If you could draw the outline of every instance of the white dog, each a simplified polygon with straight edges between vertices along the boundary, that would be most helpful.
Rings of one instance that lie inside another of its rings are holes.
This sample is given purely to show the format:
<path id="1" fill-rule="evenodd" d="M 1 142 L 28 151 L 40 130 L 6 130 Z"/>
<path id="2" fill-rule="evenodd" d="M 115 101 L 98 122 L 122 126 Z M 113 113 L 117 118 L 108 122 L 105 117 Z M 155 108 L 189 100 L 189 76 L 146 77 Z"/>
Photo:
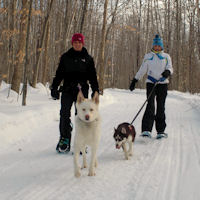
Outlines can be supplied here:
<path id="1" fill-rule="evenodd" d="M 81 173 L 80 172 L 79 161 L 78 163 L 80 152 L 82 152 L 83 159 L 83 163 L 82 168 L 86 168 L 87 166 L 85 149 L 87 145 L 91 147 L 91 159 L 89 169 L 89 176 L 94 176 L 95 174 L 95 169 L 93 168 L 97 167 L 97 159 L 96 155 L 98 146 L 100 139 L 100 126 L 101 122 L 98 110 L 99 100 L 99 96 L 97 92 L 95 92 L 94 97 L 91 99 L 85 99 L 81 91 L 78 94 L 76 106 L 77 110 L 77 115 L 75 121 L 75 128 L 74 149 L 74 172 L 76 177 L 80 177 Z"/>

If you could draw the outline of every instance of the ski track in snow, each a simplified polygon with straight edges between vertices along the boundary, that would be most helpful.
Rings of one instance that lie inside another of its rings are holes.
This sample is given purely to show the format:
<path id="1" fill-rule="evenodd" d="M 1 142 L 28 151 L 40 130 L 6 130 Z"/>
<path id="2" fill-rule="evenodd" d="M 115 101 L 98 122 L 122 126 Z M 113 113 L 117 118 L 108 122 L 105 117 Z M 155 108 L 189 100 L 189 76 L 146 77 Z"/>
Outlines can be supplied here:
<path id="1" fill-rule="evenodd" d="M 44 122 L 42 126 L 34 126 L 32 130 L 24 130 L 23 138 L 6 146 L 0 153 L 0 199 L 5 200 L 64 200 L 68 199 L 77 200 L 90 200 L 94 199 L 99 200 L 105 199 L 126 200 L 199 200 L 200 170 L 200 139 L 199 124 L 200 110 L 194 108 L 194 102 L 177 94 L 169 93 L 166 104 L 167 127 L 166 131 L 169 135 L 168 139 L 156 140 L 156 133 L 154 128 L 152 139 L 144 139 L 139 136 L 140 132 L 141 122 L 144 109 L 143 110 L 133 124 L 135 126 L 137 134 L 133 149 L 134 153 L 130 160 L 125 160 L 122 150 L 116 150 L 113 137 L 114 127 L 123 122 L 131 122 L 134 117 L 146 98 L 144 90 L 136 90 L 132 93 L 126 90 L 108 89 L 102 98 L 103 103 L 100 109 L 102 120 L 102 133 L 100 145 L 98 151 L 98 166 L 95 177 L 87 177 L 88 169 L 81 170 L 82 176 L 78 179 L 74 177 L 73 166 L 73 157 L 71 154 L 67 155 L 60 155 L 55 152 L 55 148 L 59 137 L 58 128 L 59 123 L 58 118 L 52 116 L 52 120 Z M 75 117 L 72 111 L 72 122 Z M 80 165 L 83 159 L 80 155 Z M 90 152 L 87 156 L 89 163 Z"/>

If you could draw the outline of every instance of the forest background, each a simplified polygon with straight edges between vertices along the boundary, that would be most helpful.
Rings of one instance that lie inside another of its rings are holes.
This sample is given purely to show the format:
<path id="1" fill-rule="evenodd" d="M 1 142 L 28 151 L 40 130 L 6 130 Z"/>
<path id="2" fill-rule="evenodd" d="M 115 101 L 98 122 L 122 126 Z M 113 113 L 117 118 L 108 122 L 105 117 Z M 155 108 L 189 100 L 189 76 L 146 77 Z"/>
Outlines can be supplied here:
<path id="1" fill-rule="evenodd" d="M 73 34 L 79 32 L 84 34 L 85 38 L 85 46 L 94 59 L 99 81 L 101 92 L 105 88 L 120 88 L 127 89 L 132 79 L 142 63 L 143 56 L 150 51 L 152 47 L 152 40 L 158 32 L 163 39 L 164 43 L 164 51 L 170 54 L 173 63 L 174 73 L 171 78 L 169 88 L 178 91 L 194 93 L 200 93 L 200 86 L 199 82 L 200 72 L 200 4 L 199 0 L 0 0 L 0 86 L 2 81 L 11 84 L 11 89 L 24 96 L 24 104 L 26 104 L 25 100 L 27 91 L 27 83 L 36 88 L 36 84 L 40 82 L 46 86 L 50 85 L 57 69 L 60 57 L 65 52 L 71 47 L 71 38 Z M 136 85 L 141 88 L 145 88 L 145 78 Z M 21 91 L 20 86 L 21 82 L 23 86 Z"/>

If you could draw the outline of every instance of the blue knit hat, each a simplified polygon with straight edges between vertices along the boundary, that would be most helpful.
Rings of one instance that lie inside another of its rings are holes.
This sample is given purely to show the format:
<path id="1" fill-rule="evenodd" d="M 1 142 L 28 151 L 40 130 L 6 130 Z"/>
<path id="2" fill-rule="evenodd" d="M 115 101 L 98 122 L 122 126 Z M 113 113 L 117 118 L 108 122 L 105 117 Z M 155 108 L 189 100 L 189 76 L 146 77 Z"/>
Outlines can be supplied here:
<path id="1" fill-rule="evenodd" d="M 153 39 L 153 44 L 151 45 L 155 46 L 156 45 L 161 46 L 162 50 L 163 48 L 163 42 L 159 35 L 158 34 L 154 36 L 156 37 Z"/>

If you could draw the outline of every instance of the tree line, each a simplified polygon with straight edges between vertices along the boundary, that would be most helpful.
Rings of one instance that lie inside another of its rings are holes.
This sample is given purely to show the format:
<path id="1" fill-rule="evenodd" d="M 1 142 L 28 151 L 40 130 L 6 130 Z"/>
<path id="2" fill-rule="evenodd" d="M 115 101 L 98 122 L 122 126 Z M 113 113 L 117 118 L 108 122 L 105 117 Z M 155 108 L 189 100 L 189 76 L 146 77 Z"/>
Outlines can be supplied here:
<path id="1" fill-rule="evenodd" d="M 174 74 L 171 78 L 170 89 L 186 92 L 199 93 L 200 89 L 199 79 L 200 75 L 200 4 L 199 0 L 0 0 L 0 75 L 0 85 L 3 80 L 11 85 L 11 89 L 20 94 L 20 84 L 23 83 L 23 93 L 26 94 L 26 87 L 28 83 L 34 87 L 39 82 L 45 85 L 51 83 L 61 55 L 71 47 L 71 36 L 77 32 L 83 33 L 85 37 L 85 45 L 89 52 L 94 58 L 101 91 L 106 87 L 128 88 L 131 80 L 141 65 L 144 54 L 150 51 L 152 47 L 152 40 L 158 32 L 163 39 L 164 43 L 164 51 L 171 55 L 174 70 Z M 143 79 L 138 85 L 143 88 L 145 83 Z"/>

